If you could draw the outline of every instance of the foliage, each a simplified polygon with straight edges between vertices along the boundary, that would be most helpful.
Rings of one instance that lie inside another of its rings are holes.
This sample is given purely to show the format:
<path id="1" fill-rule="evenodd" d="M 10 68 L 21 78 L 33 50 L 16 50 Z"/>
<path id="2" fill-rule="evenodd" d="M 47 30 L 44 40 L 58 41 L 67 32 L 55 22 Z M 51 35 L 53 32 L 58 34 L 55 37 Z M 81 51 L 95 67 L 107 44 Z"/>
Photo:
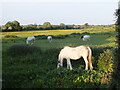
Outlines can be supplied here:
<path id="1" fill-rule="evenodd" d="M 97 63 L 99 70 L 102 70 L 106 72 L 113 72 L 113 60 L 112 51 L 108 49 L 106 50 L 102 53 L 100 55 L 98 61 L 98 65 Z"/>
<path id="2" fill-rule="evenodd" d="M 8 22 L 4 25 L 2 29 L 4 30 L 8 29 L 9 30 L 21 30 L 22 29 L 19 22 L 18 21 L 14 21 L 10 22 L 11 21 Z"/>
<path id="3" fill-rule="evenodd" d="M 42 26 L 43 29 L 48 29 L 46 30 L 52 29 L 52 26 L 50 22 L 44 22 Z"/>
<path id="4" fill-rule="evenodd" d="M 111 83 L 112 88 L 120 88 L 120 58 L 119 60 L 120 56 L 120 1 L 118 3 L 119 7 L 118 5 L 119 8 L 117 9 L 116 10 L 115 14 L 117 19 L 116 20 L 116 27 L 117 35 L 116 34 L 117 38 L 118 47 L 116 49 L 114 54 L 115 58 L 114 60 L 116 68 L 115 67 L 115 72 L 113 74 L 112 85 Z"/>
<path id="5" fill-rule="evenodd" d="M 56 36 L 56 40 L 55 38 L 50 44 L 46 39 L 39 39 L 39 37 L 36 37 L 36 41 L 35 42 L 32 46 L 23 44 L 21 43 L 25 43 L 26 38 L 23 38 L 32 35 L 45 35 L 41 38 L 45 38 L 47 35 L 47 31 L 40 31 L 42 32 L 34 31 L 28 31 L 26 34 L 23 30 L 23 32 L 14 32 L 3 34 L 6 35 L 16 35 L 22 38 L 17 38 L 11 39 L 13 38 L 7 39 L 3 39 L 2 42 L 3 46 L 2 59 L 3 73 L 2 71 L 3 77 L 3 89 L 6 88 L 105 88 L 110 87 L 111 79 L 111 74 L 112 74 L 108 69 L 102 70 L 104 69 L 99 69 L 98 65 L 98 61 L 101 59 L 102 61 L 102 54 L 105 58 L 105 60 L 108 60 L 107 54 L 111 56 L 112 51 L 105 52 L 109 49 L 112 50 L 113 47 L 103 46 L 104 47 L 99 47 L 99 46 L 110 42 L 106 39 L 111 38 L 108 36 L 113 36 L 116 34 L 113 32 L 109 32 L 104 30 L 100 30 L 101 32 L 102 33 L 98 33 L 99 31 L 95 33 L 87 33 L 91 35 L 91 40 L 87 42 L 83 42 L 82 40 L 79 40 L 80 35 L 86 34 L 82 32 L 85 32 L 96 31 L 98 30 L 88 29 L 84 29 L 80 30 L 60 30 L 61 34 L 63 35 L 59 35 L 57 31 L 60 31 L 58 30 L 49 30 L 49 35 L 51 35 Z M 84 61 L 82 63 L 82 57 L 80 60 L 72 61 L 73 70 L 68 70 L 66 67 L 66 60 L 64 60 L 64 67 L 57 69 L 57 62 L 59 51 L 66 45 L 73 46 L 84 45 L 88 45 L 91 47 L 92 51 L 92 61 L 94 69 L 95 70 L 84 70 L 85 66 Z M 65 37 L 65 39 L 59 39 L 58 41 L 58 37 Z M 107 32 L 109 34 L 107 34 L 103 32 Z M 68 36 L 65 35 L 68 34 Z"/>
<path id="6" fill-rule="evenodd" d="M 18 31 L 29 31 L 33 30 L 31 31 L 38 30 L 57 30 L 61 29 L 59 30 L 68 29 L 88 29 L 86 28 L 92 29 L 96 28 L 97 29 L 105 29 L 103 28 L 109 29 L 107 28 L 111 29 L 114 29 L 115 27 L 115 25 L 88 25 L 88 23 L 86 23 L 83 25 L 73 25 L 75 24 L 71 25 L 65 25 L 64 23 L 60 23 L 60 25 L 51 25 L 51 23 L 49 22 L 44 22 L 43 25 L 32 24 L 26 25 L 20 25 L 20 23 L 19 22 L 15 20 L 16 21 L 9 21 L 4 25 L 0 26 L 0 28 L 1 28 L 3 32 Z"/>
<path id="7" fill-rule="evenodd" d="M 22 26 L 22 29 L 25 30 L 37 30 L 38 29 L 36 24 L 28 24 L 30 25 L 26 25 Z"/>
<path id="8" fill-rule="evenodd" d="M 98 69 L 100 70 L 84 70 L 84 65 L 79 65 L 75 63 L 76 66 L 77 67 L 72 70 L 67 69 L 64 63 L 64 67 L 58 69 L 56 68 L 57 64 L 57 59 L 60 49 L 61 48 L 53 48 L 43 51 L 38 47 L 34 46 L 18 45 L 13 45 L 15 46 L 11 46 L 7 51 L 9 53 L 3 52 L 3 88 L 102 88 L 109 87 L 110 82 L 111 78 L 111 73 L 106 73 L 105 71 Z M 95 51 L 93 47 L 94 53 L 99 53 Z M 108 52 L 106 53 L 110 53 L 112 52 Z"/>
<path id="9" fill-rule="evenodd" d="M 60 29 L 66 29 L 66 25 L 64 23 L 60 23 Z"/>
<path id="10" fill-rule="evenodd" d="M 88 22 L 87 24 L 86 22 L 83 26 L 83 28 L 88 28 L 89 26 Z"/>

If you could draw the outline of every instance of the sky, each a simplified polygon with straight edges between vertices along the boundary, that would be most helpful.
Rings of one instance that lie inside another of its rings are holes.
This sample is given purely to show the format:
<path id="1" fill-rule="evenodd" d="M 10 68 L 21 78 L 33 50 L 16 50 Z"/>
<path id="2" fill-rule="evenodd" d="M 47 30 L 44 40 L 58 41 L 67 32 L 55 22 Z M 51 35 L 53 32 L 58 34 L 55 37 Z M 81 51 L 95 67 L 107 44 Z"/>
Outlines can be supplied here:
<path id="1" fill-rule="evenodd" d="M 118 7 L 118 1 L 120 0 L 4 0 L 0 1 L 0 21 L 1 19 L 0 25 L 3 25 L 9 21 L 13 21 L 15 20 L 19 21 L 21 25 L 36 24 L 41 25 L 45 22 L 49 22 L 54 25 L 58 25 L 61 23 L 63 23 L 67 25 L 71 25 L 73 24 L 78 25 L 82 25 L 86 23 L 90 24 L 91 25 L 103 25 L 114 24 L 115 22 L 115 14 L 114 16 L 115 11 Z"/>

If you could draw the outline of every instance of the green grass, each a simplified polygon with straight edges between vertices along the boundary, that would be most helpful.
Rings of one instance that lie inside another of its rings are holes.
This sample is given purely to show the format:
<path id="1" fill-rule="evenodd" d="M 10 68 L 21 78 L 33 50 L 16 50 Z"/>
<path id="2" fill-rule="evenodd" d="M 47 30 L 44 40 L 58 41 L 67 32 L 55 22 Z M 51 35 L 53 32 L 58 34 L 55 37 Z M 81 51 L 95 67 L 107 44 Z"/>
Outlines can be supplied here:
<path id="1" fill-rule="evenodd" d="M 64 67 L 59 69 L 56 69 L 57 61 L 57 57 L 59 53 L 60 49 L 55 49 L 49 49 L 45 51 L 41 54 L 41 53 L 32 54 L 17 56 L 17 55 L 13 57 L 13 56 L 4 52 L 3 53 L 3 88 L 100 88 L 108 86 L 110 81 L 109 82 L 110 78 L 108 78 L 107 77 L 107 81 L 103 81 L 106 77 L 103 76 L 106 75 L 111 75 L 102 71 L 98 70 L 96 64 L 95 66 L 95 61 L 93 61 L 93 65 L 95 69 L 96 70 L 90 71 L 92 70 L 85 71 L 84 68 L 84 62 L 80 62 L 83 60 L 73 61 L 72 64 L 74 70 L 70 71 L 71 70 L 66 69 L 64 60 Z M 100 52 L 98 52 L 99 48 L 95 50 L 95 48 L 93 48 L 93 51 L 98 54 L 100 54 Z"/>
<path id="2" fill-rule="evenodd" d="M 101 34 L 91 34 L 90 37 L 91 35 L 90 41 L 84 42 L 86 41 L 82 41 L 80 38 L 79 40 L 80 36 L 77 36 L 73 37 L 75 36 L 70 36 L 64 39 L 54 39 L 53 37 L 53 41 L 50 43 L 46 40 L 48 39 L 42 39 L 36 38 L 36 40 L 34 44 L 35 45 L 39 47 L 41 47 L 41 49 L 45 49 L 56 48 L 62 47 L 61 48 L 68 45 L 69 46 L 76 46 L 83 45 L 96 46 L 100 46 L 106 44 L 110 45 L 110 43 L 113 43 L 113 47 L 115 44 L 115 42 L 107 39 L 114 37 L 115 37 L 115 34 L 111 34 L 113 33 L 107 35 Z M 3 47 L 3 51 L 7 49 L 12 45 L 17 44 L 25 44 L 26 42 L 26 38 L 16 38 L 14 39 L 3 39 L 2 45 Z"/>
<path id="3" fill-rule="evenodd" d="M 34 34 L 33 33 L 33 32 L 26 32 L 30 34 L 26 34 L 24 36 L 22 32 L 18 32 L 20 37 L 16 38 L 3 38 L 2 41 L 2 58 L 3 74 L 2 72 L 3 78 L 3 88 L 105 88 L 110 87 L 111 73 L 100 70 L 99 71 L 98 65 L 98 61 L 100 54 L 104 52 L 104 50 L 108 49 L 112 50 L 115 46 L 115 37 L 116 33 L 113 31 L 114 32 L 109 32 L 109 34 L 103 33 L 106 31 L 104 30 L 99 33 L 95 33 L 95 31 L 93 30 L 94 33 L 90 34 L 91 38 L 90 41 L 84 42 L 86 41 L 79 40 L 80 36 L 70 35 L 64 39 L 54 39 L 53 37 L 53 41 L 51 43 L 46 40 L 48 39 L 42 39 L 36 38 L 35 44 L 30 47 L 25 46 L 26 42 L 26 37 L 30 35 L 34 35 L 40 34 L 40 33 L 34 31 Z M 83 59 L 78 60 L 76 61 L 72 61 L 72 65 L 74 70 L 70 71 L 71 70 L 66 69 L 66 62 L 64 59 L 64 67 L 59 69 L 56 69 L 58 55 L 61 49 L 66 45 L 70 46 L 89 45 L 92 49 L 93 53 L 92 60 L 94 68 L 94 70 L 90 70 L 86 71 L 84 69 L 85 65 Z M 64 33 L 61 34 L 69 34 L 74 32 L 76 31 L 70 30 L 67 31 L 63 30 Z M 4 35 L 10 34 L 14 34 L 10 32 L 8 33 L 4 33 Z M 52 34 L 54 31 L 51 31 L 47 34 Z M 29 51 L 33 52 L 31 53 L 27 52 Z M 59 33 L 54 34 L 54 35 L 58 34 L 59 36 Z M 83 32 L 87 32 L 85 31 L 83 30 Z M 37 51 L 42 50 L 39 52 Z M 49 31 L 44 31 L 47 32 Z"/>

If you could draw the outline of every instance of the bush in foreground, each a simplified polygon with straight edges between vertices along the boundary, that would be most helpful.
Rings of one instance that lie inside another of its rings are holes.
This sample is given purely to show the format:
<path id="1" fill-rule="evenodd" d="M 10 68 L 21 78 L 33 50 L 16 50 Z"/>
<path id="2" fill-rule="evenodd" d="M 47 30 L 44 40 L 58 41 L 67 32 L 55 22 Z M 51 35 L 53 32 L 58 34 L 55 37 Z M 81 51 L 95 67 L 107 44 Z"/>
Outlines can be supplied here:
<path id="1" fill-rule="evenodd" d="M 102 53 L 100 55 L 98 59 L 98 65 L 97 63 L 99 70 L 102 70 L 108 72 L 113 72 L 113 60 L 112 51 L 108 49 L 106 50 Z"/>

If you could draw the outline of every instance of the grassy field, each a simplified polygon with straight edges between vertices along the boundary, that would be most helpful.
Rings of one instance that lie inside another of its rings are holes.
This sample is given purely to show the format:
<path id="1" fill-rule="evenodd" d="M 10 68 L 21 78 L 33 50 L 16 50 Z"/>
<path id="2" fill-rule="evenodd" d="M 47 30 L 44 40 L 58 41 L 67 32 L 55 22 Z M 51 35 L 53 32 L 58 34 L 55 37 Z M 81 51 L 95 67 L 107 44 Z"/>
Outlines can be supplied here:
<path id="1" fill-rule="evenodd" d="M 116 45 L 115 40 L 116 42 L 115 34 L 116 36 L 115 30 L 113 30 L 106 28 L 108 29 L 94 29 L 64 30 L 58 30 L 38 31 L 32 31 L 12 32 L 6 32 L 2 33 L 2 38 L 3 36 L 2 43 L 2 54 L 3 74 L 2 72 L 3 78 L 3 88 L 103 88 L 110 87 L 111 77 L 111 75 L 113 71 L 113 65 L 112 60 L 113 62 L 113 57 L 111 51 L 113 52 Z M 81 59 L 80 60 L 72 61 L 73 69 L 72 71 L 65 68 L 66 64 L 66 62 L 64 59 L 64 67 L 59 69 L 56 69 L 58 55 L 60 50 L 65 46 L 69 45 L 67 46 L 73 46 L 86 45 L 90 46 L 93 52 L 92 60 L 94 68 L 94 70 L 90 70 L 86 71 L 84 69 L 84 62 L 81 57 Z M 69 36 L 63 39 L 54 39 L 53 37 L 53 41 L 51 43 L 49 42 L 45 39 L 41 39 L 37 37 L 35 42 L 33 46 L 29 46 L 25 45 L 26 37 L 31 36 L 36 36 L 39 35 L 67 35 Z M 79 39 L 81 35 L 84 35 L 84 32 L 89 32 L 91 37 L 90 41 L 85 42 Z M 19 37 L 13 38 L 5 38 L 6 35 L 15 35 Z M 78 33 L 78 32 L 82 34 L 80 35 L 69 35 L 72 33 Z M 99 66 L 103 66 L 102 68 Z"/>
<path id="2" fill-rule="evenodd" d="M 72 30 L 74 29 L 60 30 L 46 30 L 40 31 L 42 30 L 36 31 L 28 31 L 12 32 L 5 32 L 1 33 L 1 36 L 3 40 L 3 44 L 4 42 L 8 42 L 12 43 L 10 45 L 15 41 L 15 43 L 14 44 L 18 42 L 25 43 L 26 37 L 30 36 L 45 35 L 68 35 L 72 33 L 80 33 L 82 34 L 81 35 L 75 36 L 69 37 L 64 40 L 60 39 L 62 40 L 54 40 L 53 38 L 53 43 L 49 43 L 52 44 L 50 45 L 54 47 L 54 46 L 58 47 L 58 45 L 62 45 L 63 44 L 59 44 L 63 42 L 64 45 L 79 45 L 84 44 L 93 45 L 97 44 L 95 45 L 101 45 L 106 44 L 107 46 L 107 44 L 112 42 L 113 43 L 108 45 L 114 45 L 113 42 L 114 40 L 115 42 L 115 29 L 111 29 L 107 28 L 104 29 L 76 29 Z M 85 33 L 83 32 L 87 32 L 91 34 L 92 34 L 91 37 L 92 40 L 88 42 L 84 42 L 79 39 L 80 37 L 80 36 L 84 35 L 82 33 Z M 41 47 L 48 47 L 46 46 L 47 44 L 45 43 L 48 43 L 47 40 L 38 40 L 38 38 L 35 44 L 37 45 L 41 45 Z M 11 35 L 19 37 L 17 38 L 5 38 L 6 35 Z M 58 44 L 57 46 L 55 45 Z M 72 39 L 69 39 L 70 38 Z M 45 45 L 42 45 L 43 44 Z"/>
<path id="3" fill-rule="evenodd" d="M 93 29 L 74 29 L 60 30 L 45 30 L 31 31 L 27 31 L 13 32 L 7 32 L 1 33 L 1 37 L 3 38 L 7 35 L 15 35 L 19 37 L 26 37 L 31 36 L 44 35 L 64 35 L 74 33 L 78 32 L 77 33 L 89 32 L 87 33 L 102 33 L 100 32 L 104 33 L 107 32 L 111 32 L 115 31 L 115 29 L 103 28 L 98 29 L 100 28 L 95 29 L 97 28 Z"/>

